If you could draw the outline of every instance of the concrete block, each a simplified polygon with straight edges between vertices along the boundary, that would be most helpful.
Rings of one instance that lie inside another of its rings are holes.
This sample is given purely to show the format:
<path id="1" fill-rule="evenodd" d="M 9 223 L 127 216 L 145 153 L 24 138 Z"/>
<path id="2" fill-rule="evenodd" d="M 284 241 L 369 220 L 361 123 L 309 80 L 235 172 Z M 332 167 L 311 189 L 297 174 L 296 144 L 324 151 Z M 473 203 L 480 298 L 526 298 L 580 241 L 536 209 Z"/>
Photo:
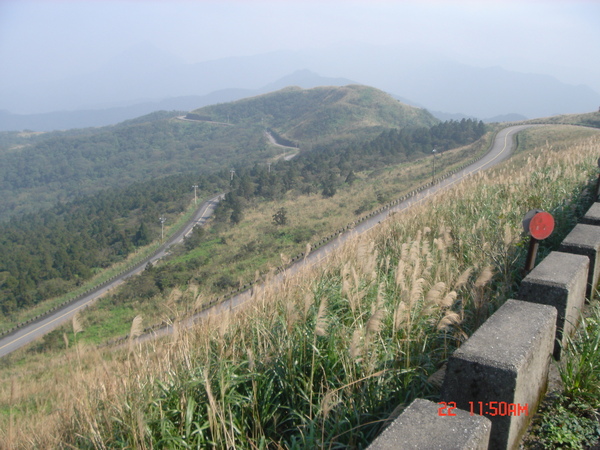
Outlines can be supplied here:
<path id="1" fill-rule="evenodd" d="M 509 300 L 497 311 L 450 357 L 441 394 L 441 401 L 456 403 L 457 407 L 467 411 L 481 412 L 492 421 L 492 429 L 490 439 L 490 449 L 515 449 L 546 391 L 549 364 L 554 347 L 557 311 L 551 306 L 514 300 Z M 502 408 L 494 415 L 494 407 Z"/>
<path id="2" fill-rule="evenodd" d="M 554 357 L 560 360 L 562 346 L 566 345 L 567 337 L 572 335 L 580 319 L 580 315 L 585 303 L 589 266 L 589 258 L 583 255 L 553 251 L 522 280 L 516 299 L 553 306 L 557 309 L 556 336 L 554 351 Z"/>
<path id="3" fill-rule="evenodd" d="M 580 223 L 585 224 L 591 225 L 600 226 L 600 203 L 596 202 L 589 209 L 586 213 L 579 221 Z"/>
<path id="4" fill-rule="evenodd" d="M 470 414 L 469 412 L 458 409 L 450 410 L 437 403 L 422 399 L 415 399 L 403 413 L 386 428 L 368 448 L 370 450 L 402 450 L 406 449 L 449 450 L 488 450 L 491 427 L 491 421 L 483 416 Z M 441 415 L 450 413 L 454 415 Z"/>
<path id="5" fill-rule="evenodd" d="M 584 224 L 577 224 L 571 232 L 565 237 L 558 250 L 562 252 L 584 255 L 590 258 L 590 263 L 588 277 L 588 284 L 586 294 L 591 300 L 593 294 L 593 290 L 597 285 L 600 272 L 600 227 Z"/>

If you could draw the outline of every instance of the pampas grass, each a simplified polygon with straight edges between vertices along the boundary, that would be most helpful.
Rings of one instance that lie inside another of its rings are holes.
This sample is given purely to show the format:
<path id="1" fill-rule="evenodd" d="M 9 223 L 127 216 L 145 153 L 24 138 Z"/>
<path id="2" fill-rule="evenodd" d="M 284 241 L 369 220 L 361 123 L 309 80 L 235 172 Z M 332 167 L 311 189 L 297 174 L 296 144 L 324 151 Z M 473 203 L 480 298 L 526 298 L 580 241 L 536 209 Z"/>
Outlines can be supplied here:
<path id="1" fill-rule="evenodd" d="M 326 316 L 327 312 L 327 300 L 324 296 L 321 300 L 318 312 L 316 317 L 315 334 L 318 336 L 327 336 L 327 328 L 329 324 L 329 320 Z"/>
<path id="2" fill-rule="evenodd" d="M 130 330 L 128 340 L 128 344 L 130 353 L 132 352 L 134 343 L 136 338 L 140 336 L 143 332 L 143 320 L 141 316 L 137 315 L 132 321 L 131 329 Z"/>
<path id="3" fill-rule="evenodd" d="M 481 288 L 484 286 L 492 279 L 493 275 L 493 271 L 492 267 L 488 266 L 486 266 L 481 272 L 474 284 L 475 288 Z"/>
<path id="4" fill-rule="evenodd" d="M 524 212 L 535 206 L 570 218 L 582 188 L 596 172 L 598 138 L 560 153 L 548 152 L 525 163 L 523 157 L 483 176 L 474 176 L 452 189 L 391 218 L 366 234 L 349 238 L 341 247 L 330 255 L 324 267 L 306 267 L 286 277 L 280 285 L 255 286 L 253 298 L 243 307 L 201 319 L 191 330 L 181 326 L 177 335 L 134 347 L 135 358 L 128 358 L 127 351 L 82 355 L 82 367 L 102 367 L 82 373 L 70 396 L 56 389 L 56 398 L 70 398 L 61 403 L 64 414 L 54 420 L 53 437 L 36 436 L 32 446 L 44 447 L 49 441 L 64 447 L 125 447 L 318 448 L 365 447 L 399 403 L 408 403 L 418 396 L 434 395 L 433 387 L 425 381 L 457 346 L 506 299 L 518 279 L 519 259 L 524 252 L 517 231 Z M 8 403 L 11 394 L 0 387 L 0 405 Z M 8 426 L 0 426 L 0 437 L 6 437 Z M 538 192 L 538 197 L 532 199 L 528 192 Z M 94 358 L 105 363 L 93 365 Z M 13 437 L 24 432 L 13 430 Z"/>
<path id="5" fill-rule="evenodd" d="M 72 324 L 73 332 L 75 335 L 83 331 L 83 327 L 81 323 L 79 311 L 73 315 L 72 320 Z"/>

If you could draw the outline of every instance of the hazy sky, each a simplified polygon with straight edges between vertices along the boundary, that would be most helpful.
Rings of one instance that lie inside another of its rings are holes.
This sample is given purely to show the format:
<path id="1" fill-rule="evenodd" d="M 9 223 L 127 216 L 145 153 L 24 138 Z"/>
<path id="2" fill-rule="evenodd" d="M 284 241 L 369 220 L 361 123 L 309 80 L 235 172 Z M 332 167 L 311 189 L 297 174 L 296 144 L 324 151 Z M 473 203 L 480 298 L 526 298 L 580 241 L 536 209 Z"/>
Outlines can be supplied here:
<path id="1" fill-rule="evenodd" d="M 412 1 L 288 0 L 158 1 L 52 0 L 46 1 L 0 0 L 0 82 L 4 84 L 32 82 L 59 78 L 94 70 L 132 46 L 147 42 L 169 52 L 187 62 L 196 62 L 232 56 L 252 55 L 282 49 L 316 48 L 351 41 L 374 44 L 391 45 L 418 42 L 464 62 L 479 66 L 497 66 L 523 72 L 547 73 L 571 84 L 588 84 L 600 93 L 600 0 L 495 1 Z"/>

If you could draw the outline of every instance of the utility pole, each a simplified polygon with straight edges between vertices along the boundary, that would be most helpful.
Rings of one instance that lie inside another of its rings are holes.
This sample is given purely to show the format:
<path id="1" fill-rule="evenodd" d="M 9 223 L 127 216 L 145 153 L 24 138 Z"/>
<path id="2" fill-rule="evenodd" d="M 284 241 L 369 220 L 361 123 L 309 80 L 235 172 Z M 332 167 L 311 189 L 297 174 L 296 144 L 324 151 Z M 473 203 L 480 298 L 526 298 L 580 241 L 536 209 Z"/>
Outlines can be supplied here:
<path id="1" fill-rule="evenodd" d="M 232 181 L 234 177 L 235 171 L 236 170 L 232 168 L 231 170 L 230 168 L 230 175 L 231 173 L 230 180 L 231 181 Z"/>
<path id="2" fill-rule="evenodd" d="M 161 224 L 161 244 L 164 239 L 164 224 L 166 220 L 167 219 L 163 216 L 162 215 L 159 219 L 159 220 Z"/>
<path id="3" fill-rule="evenodd" d="M 272 172 L 271 171 L 271 163 L 269 162 L 267 163 L 268 167 L 268 173 Z"/>
<path id="4" fill-rule="evenodd" d="M 197 205 L 197 191 L 198 185 L 193 185 L 192 188 L 194 189 L 195 205 Z"/>
<path id="5" fill-rule="evenodd" d="M 432 181 L 432 185 L 434 184 L 435 176 L 435 157 L 437 152 L 436 149 L 433 149 L 432 153 L 433 155 L 433 164 Z"/>

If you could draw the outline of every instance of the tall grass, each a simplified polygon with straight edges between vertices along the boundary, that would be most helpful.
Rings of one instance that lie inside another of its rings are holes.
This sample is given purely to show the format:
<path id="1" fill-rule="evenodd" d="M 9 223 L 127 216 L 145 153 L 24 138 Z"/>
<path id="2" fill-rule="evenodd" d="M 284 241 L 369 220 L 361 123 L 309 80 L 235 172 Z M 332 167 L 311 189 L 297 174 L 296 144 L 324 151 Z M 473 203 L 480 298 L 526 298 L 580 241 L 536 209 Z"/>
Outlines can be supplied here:
<path id="1" fill-rule="evenodd" d="M 357 448 L 365 446 L 400 408 L 417 396 L 434 396 L 437 390 L 426 380 L 438 367 L 499 305 L 512 295 L 519 280 L 525 251 L 525 240 L 520 236 L 522 216 L 531 208 L 542 208 L 555 214 L 557 232 L 541 249 L 546 252 L 562 239 L 590 199 L 583 192 L 595 175 L 600 139 L 594 138 L 556 153 L 549 146 L 524 154 L 495 171 L 472 177 L 450 191 L 434 197 L 404 213 L 398 213 L 367 234 L 351 238 L 320 267 L 307 267 L 277 285 L 269 283 L 255 289 L 251 300 L 238 309 L 209 317 L 190 330 L 178 325 L 176 334 L 146 344 L 136 344 L 120 353 L 104 354 L 88 349 L 81 351 L 81 368 L 75 362 L 67 372 L 73 388 L 61 391 L 61 408 L 52 412 L 53 432 L 27 434 L 33 422 L 16 423 L 10 430 L 12 439 L 24 446 L 54 444 L 83 448 L 128 447 L 145 448 L 214 447 L 221 448 Z M 6 405 L 15 389 L 1 388 L 0 405 Z"/>
<path id="2" fill-rule="evenodd" d="M 600 410 L 600 307 L 596 301 L 591 310 L 591 315 L 583 318 L 574 338 L 568 340 L 564 365 L 560 366 L 560 375 L 565 388 L 564 395 L 572 399 L 580 399 L 586 402 L 592 410 Z"/>

